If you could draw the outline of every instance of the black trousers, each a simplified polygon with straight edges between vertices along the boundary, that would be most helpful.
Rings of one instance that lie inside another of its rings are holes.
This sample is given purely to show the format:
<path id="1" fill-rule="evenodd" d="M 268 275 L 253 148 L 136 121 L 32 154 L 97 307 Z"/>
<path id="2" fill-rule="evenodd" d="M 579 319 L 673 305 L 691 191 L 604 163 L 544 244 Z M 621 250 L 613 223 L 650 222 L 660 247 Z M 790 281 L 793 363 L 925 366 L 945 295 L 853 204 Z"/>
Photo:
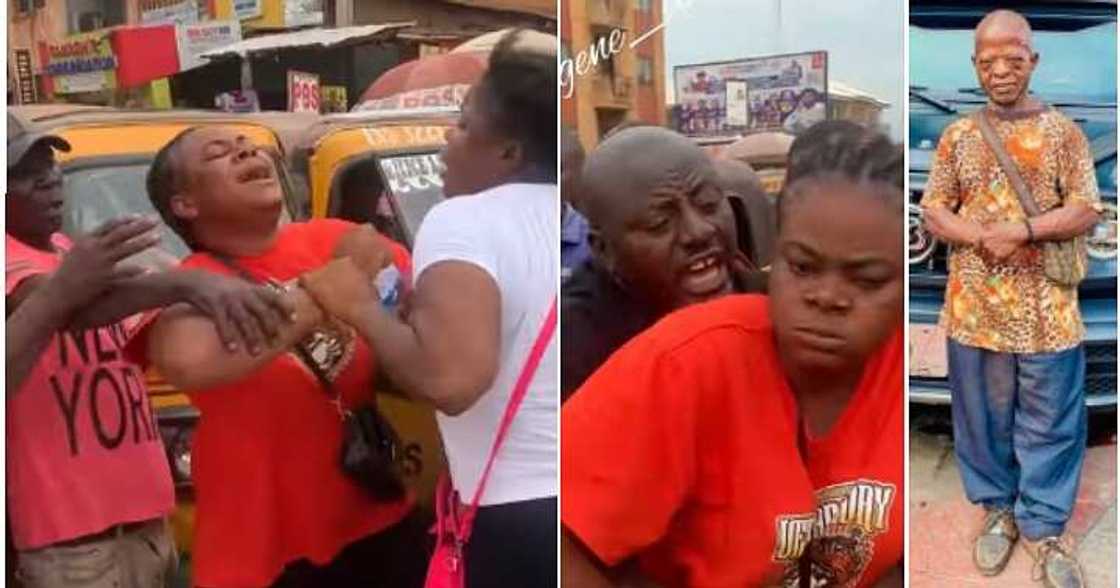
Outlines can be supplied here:
<path id="1" fill-rule="evenodd" d="M 478 510 L 466 553 L 467 588 L 548 588 L 557 586 L 557 530 L 558 518 L 556 497 L 483 507 Z"/>
<path id="2" fill-rule="evenodd" d="M 328 564 L 319 567 L 307 560 L 299 560 L 288 565 L 280 577 L 272 584 L 272 588 L 419 588 L 423 586 L 433 542 L 428 532 L 433 521 L 431 516 L 415 508 L 408 516 L 395 525 L 383 531 L 356 541 L 345 548 Z"/>

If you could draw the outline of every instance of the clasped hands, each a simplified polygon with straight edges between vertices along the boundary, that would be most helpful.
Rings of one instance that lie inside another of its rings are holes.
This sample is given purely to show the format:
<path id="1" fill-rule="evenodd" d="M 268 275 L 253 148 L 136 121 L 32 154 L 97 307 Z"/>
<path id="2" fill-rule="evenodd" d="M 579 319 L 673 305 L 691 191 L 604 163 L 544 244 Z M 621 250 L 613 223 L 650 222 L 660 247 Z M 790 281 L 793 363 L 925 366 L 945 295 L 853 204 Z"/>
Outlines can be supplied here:
<path id="1" fill-rule="evenodd" d="M 392 255 L 385 242 L 372 228 L 362 227 L 346 234 L 340 241 L 334 252 L 335 259 L 326 265 L 302 275 L 299 279 L 299 283 L 323 313 L 325 319 L 332 318 L 356 326 L 373 312 L 381 302 L 373 280 L 381 271 L 392 263 Z"/>
<path id="2" fill-rule="evenodd" d="M 980 252 L 999 262 L 1005 261 L 1014 255 L 1020 248 L 1029 243 L 1031 236 L 1026 224 L 1021 221 L 1004 221 L 992 223 L 975 225 L 972 236 L 968 244 L 978 248 Z"/>

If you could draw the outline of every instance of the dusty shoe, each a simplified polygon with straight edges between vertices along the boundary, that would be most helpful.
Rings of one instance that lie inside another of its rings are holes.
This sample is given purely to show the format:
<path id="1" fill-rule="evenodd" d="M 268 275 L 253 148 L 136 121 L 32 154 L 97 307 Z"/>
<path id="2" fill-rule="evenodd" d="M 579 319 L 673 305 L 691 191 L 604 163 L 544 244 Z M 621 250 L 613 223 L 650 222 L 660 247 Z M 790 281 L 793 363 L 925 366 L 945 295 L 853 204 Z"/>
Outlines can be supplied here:
<path id="1" fill-rule="evenodd" d="M 1048 537 L 1037 541 L 1025 540 L 1025 547 L 1035 560 L 1035 564 L 1032 575 L 1034 580 L 1039 581 L 1048 588 L 1082 588 L 1086 586 L 1083 571 L 1073 552 L 1072 546 L 1058 537 Z"/>
<path id="2" fill-rule="evenodd" d="M 983 527 L 975 541 L 974 548 L 974 562 L 981 574 L 988 576 L 998 575 L 1005 568 L 1013 550 L 1015 544 L 1019 537 L 1019 533 L 1012 511 L 1008 509 L 989 509 L 986 514 Z"/>

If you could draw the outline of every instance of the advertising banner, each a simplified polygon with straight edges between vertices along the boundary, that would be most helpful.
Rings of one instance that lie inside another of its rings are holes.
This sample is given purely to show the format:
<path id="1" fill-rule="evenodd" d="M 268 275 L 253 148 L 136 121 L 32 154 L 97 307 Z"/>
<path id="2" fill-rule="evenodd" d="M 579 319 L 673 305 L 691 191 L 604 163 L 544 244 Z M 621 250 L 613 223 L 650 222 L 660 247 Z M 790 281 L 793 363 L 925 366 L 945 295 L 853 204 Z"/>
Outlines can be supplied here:
<path id="1" fill-rule="evenodd" d="M 759 57 L 726 62 L 679 66 L 673 71 L 677 105 L 677 131 L 695 137 L 731 136 L 762 131 L 779 131 L 797 133 L 827 118 L 827 53 L 823 51 Z M 746 100 L 746 114 L 744 119 L 740 100 Z M 744 84 L 746 89 L 745 95 L 739 94 Z"/>
<path id="2" fill-rule="evenodd" d="M 336 112 L 341 113 L 347 111 L 347 88 L 344 86 L 321 86 L 321 97 L 323 105 L 323 113 L 329 113 Z"/>
<path id="3" fill-rule="evenodd" d="M 69 36 L 61 42 L 47 45 L 48 61 L 45 72 L 52 77 L 56 93 L 63 94 L 99 91 L 116 87 L 115 71 L 117 64 L 108 30 Z"/>
<path id="4" fill-rule="evenodd" d="M 233 0 L 233 10 L 235 18 L 239 20 L 246 20 L 260 17 L 262 14 L 262 9 L 261 0 Z"/>
<path id="5" fill-rule="evenodd" d="M 36 102 L 36 95 L 32 65 L 31 52 L 27 49 L 16 49 L 14 53 L 15 65 L 18 88 L 18 98 L 20 104 L 30 104 Z"/>
<path id="6" fill-rule="evenodd" d="M 180 72 L 203 66 L 209 62 L 198 57 L 206 51 L 235 43 L 242 39 L 242 32 L 241 23 L 235 19 L 226 21 L 213 21 L 199 24 L 179 26 L 176 31 L 179 58 Z"/>
<path id="7" fill-rule="evenodd" d="M 184 1 L 168 5 L 158 5 L 154 2 L 141 3 L 141 23 L 146 25 L 153 24 L 192 24 L 198 21 L 198 4 L 193 0 L 184 0 Z"/>

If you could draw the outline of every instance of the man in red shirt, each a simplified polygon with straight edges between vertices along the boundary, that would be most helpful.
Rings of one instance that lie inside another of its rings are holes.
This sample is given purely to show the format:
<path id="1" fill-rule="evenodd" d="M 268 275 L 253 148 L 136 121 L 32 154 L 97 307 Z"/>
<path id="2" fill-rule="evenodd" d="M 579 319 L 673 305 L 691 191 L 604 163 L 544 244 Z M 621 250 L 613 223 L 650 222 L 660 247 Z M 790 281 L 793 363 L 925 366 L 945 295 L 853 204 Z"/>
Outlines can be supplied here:
<path id="1" fill-rule="evenodd" d="M 269 290 L 198 272 L 145 272 L 118 266 L 118 262 L 157 243 L 154 220 L 135 217 L 112 220 L 72 245 L 60 232 L 63 208 L 62 177 L 53 152 L 71 148 L 60 137 L 25 133 L 9 136 L 6 247 L 6 298 L 10 319 L 7 325 L 7 496 L 12 540 L 18 552 L 19 579 L 30 588 L 74 585 L 72 578 L 85 575 L 116 586 L 141 588 L 157 585 L 174 574 L 177 557 L 163 517 L 174 507 L 173 488 L 162 442 L 150 407 L 142 369 L 122 355 L 129 314 L 182 301 L 221 324 L 227 345 L 245 344 L 234 316 L 241 316 L 258 332 L 272 332 L 291 310 Z M 248 308 L 262 311 L 250 316 Z"/>
<path id="2" fill-rule="evenodd" d="M 904 266 L 901 233 L 903 192 L 902 150 L 883 136 L 852 123 L 835 121 L 812 128 L 792 146 L 769 297 L 732 295 L 676 311 L 617 351 L 562 408 L 562 576 L 567 587 L 611 586 L 623 563 L 635 559 L 642 573 L 662 585 L 700 587 L 831 585 L 849 588 L 880 583 L 901 587 L 904 506 L 902 328 Z"/>
<path id="3" fill-rule="evenodd" d="M 412 516 L 412 500 L 376 498 L 343 473 L 339 460 L 343 439 L 342 411 L 374 403 L 375 358 L 369 346 L 348 327 L 328 318 L 298 284 L 298 278 L 338 257 L 353 257 L 372 279 L 383 271 L 398 272 L 406 283 L 411 269 L 407 251 L 368 228 L 333 219 L 282 224 L 283 195 L 274 160 L 232 129 L 216 126 L 186 130 L 158 154 L 148 177 L 148 196 L 165 221 L 194 251 L 181 266 L 275 284 L 295 308 L 295 319 L 255 355 L 224 349 L 212 320 L 185 307 L 173 307 L 149 318 L 129 349 L 146 358 L 174 385 L 187 391 L 201 413 L 192 455 L 197 510 L 193 578 L 197 585 L 216 588 L 250 586 L 419 586 L 425 568 L 424 525 Z M 382 301 L 395 299 L 400 291 L 384 291 Z"/>

